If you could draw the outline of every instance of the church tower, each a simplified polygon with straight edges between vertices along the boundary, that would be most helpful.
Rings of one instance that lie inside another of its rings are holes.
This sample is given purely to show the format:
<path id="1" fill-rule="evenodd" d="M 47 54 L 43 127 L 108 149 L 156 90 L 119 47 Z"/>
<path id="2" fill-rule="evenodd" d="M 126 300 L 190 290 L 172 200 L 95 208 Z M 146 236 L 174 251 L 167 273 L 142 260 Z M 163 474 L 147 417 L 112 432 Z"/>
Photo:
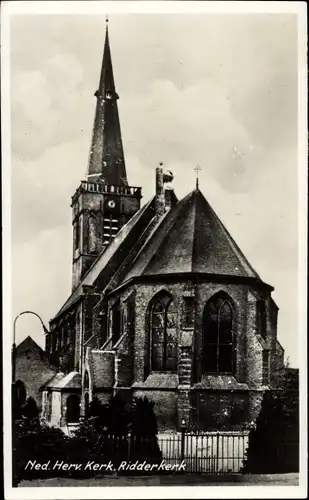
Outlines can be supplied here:
<path id="1" fill-rule="evenodd" d="M 119 98 L 115 86 L 109 40 L 108 23 L 107 19 L 105 41 L 99 87 L 95 94 L 97 100 L 95 114 L 91 147 L 86 181 L 82 181 L 72 198 L 73 250 L 73 264 L 72 289 L 75 289 L 90 266 L 116 235 L 121 228 L 140 208 L 141 188 L 129 186 L 126 171 L 117 102 Z"/>

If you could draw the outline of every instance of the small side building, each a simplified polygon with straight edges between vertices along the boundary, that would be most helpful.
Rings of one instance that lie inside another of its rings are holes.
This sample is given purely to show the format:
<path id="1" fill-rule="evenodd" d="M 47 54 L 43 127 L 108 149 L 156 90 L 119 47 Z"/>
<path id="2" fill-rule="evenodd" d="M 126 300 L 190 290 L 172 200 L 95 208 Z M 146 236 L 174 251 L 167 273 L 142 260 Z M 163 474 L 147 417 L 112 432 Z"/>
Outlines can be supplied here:
<path id="1" fill-rule="evenodd" d="M 53 366 L 45 352 L 30 336 L 29 336 L 16 347 L 16 364 L 15 385 L 19 395 L 20 402 L 25 402 L 28 397 L 34 398 L 40 411 L 42 410 L 42 398 L 41 387 L 43 386 L 57 374 L 57 367 Z"/>

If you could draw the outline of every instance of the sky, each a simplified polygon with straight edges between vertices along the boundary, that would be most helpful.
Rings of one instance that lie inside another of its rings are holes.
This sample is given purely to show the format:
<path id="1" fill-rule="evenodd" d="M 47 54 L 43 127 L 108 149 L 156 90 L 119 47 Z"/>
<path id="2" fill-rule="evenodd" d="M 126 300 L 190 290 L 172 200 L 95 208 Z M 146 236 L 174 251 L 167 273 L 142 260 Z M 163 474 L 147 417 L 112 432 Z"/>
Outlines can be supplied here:
<path id="1" fill-rule="evenodd" d="M 109 31 L 124 149 L 129 184 L 143 187 L 143 203 L 154 194 L 155 168 L 161 160 L 175 175 L 173 186 L 179 198 L 195 188 L 195 166 L 200 165 L 200 189 L 262 279 L 274 287 L 273 297 L 279 307 L 278 337 L 293 367 L 298 365 L 298 311 L 297 166 L 297 16 L 292 14 L 115 14 L 110 16 Z M 71 292 L 72 233 L 70 200 L 86 173 L 95 107 L 94 93 L 98 85 L 105 34 L 105 15 L 67 15 L 13 16 L 11 22 L 10 80 L 11 84 L 11 188 L 12 234 L 12 301 L 13 317 L 25 310 L 36 311 L 47 325 Z M 17 344 L 29 334 L 43 347 L 44 339 L 38 318 L 26 314 L 18 320 L 16 331 Z"/>

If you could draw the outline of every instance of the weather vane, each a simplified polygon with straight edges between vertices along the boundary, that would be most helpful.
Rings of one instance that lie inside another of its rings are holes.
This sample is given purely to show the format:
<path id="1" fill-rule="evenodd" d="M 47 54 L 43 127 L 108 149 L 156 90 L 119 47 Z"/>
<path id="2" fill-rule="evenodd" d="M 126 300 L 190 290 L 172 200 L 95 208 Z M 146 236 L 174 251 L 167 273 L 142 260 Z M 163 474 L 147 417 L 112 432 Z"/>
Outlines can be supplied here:
<path id="1" fill-rule="evenodd" d="M 200 188 L 199 187 L 199 182 L 198 173 L 202 170 L 200 166 L 198 164 L 194 169 L 194 170 L 196 173 L 196 189 Z"/>

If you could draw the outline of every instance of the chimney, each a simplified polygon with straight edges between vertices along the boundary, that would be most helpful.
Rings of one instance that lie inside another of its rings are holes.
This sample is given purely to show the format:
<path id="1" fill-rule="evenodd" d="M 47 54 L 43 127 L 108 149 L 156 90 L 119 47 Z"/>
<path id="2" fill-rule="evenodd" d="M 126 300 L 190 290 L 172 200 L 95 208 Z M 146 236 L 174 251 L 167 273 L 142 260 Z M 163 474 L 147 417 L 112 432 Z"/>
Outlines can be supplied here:
<path id="1" fill-rule="evenodd" d="M 165 211 L 165 204 L 164 183 L 164 176 L 163 172 L 162 163 L 160 163 L 160 166 L 156 168 L 156 192 L 155 207 L 156 215 L 159 216 L 163 215 Z"/>
<path id="2" fill-rule="evenodd" d="M 159 163 L 160 166 L 156 168 L 156 197 L 155 208 L 157 216 L 163 215 L 166 211 L 170 209 L 172 205 L 173 194 L 173 190 L 170 184 L 174 177 L 173 173 L 169 171 L 163 172 L 162 163 Z M 167 184 L 166 188 L 164 188 L 164 184 Z"/>
<path id="3" fill-rule="evenodd" d="M 170 187 L 166 187 L 165 190 L 165 211 L 169 210 L 172 206 L 172 199 L 174 192 L 174 190 Z"/>

